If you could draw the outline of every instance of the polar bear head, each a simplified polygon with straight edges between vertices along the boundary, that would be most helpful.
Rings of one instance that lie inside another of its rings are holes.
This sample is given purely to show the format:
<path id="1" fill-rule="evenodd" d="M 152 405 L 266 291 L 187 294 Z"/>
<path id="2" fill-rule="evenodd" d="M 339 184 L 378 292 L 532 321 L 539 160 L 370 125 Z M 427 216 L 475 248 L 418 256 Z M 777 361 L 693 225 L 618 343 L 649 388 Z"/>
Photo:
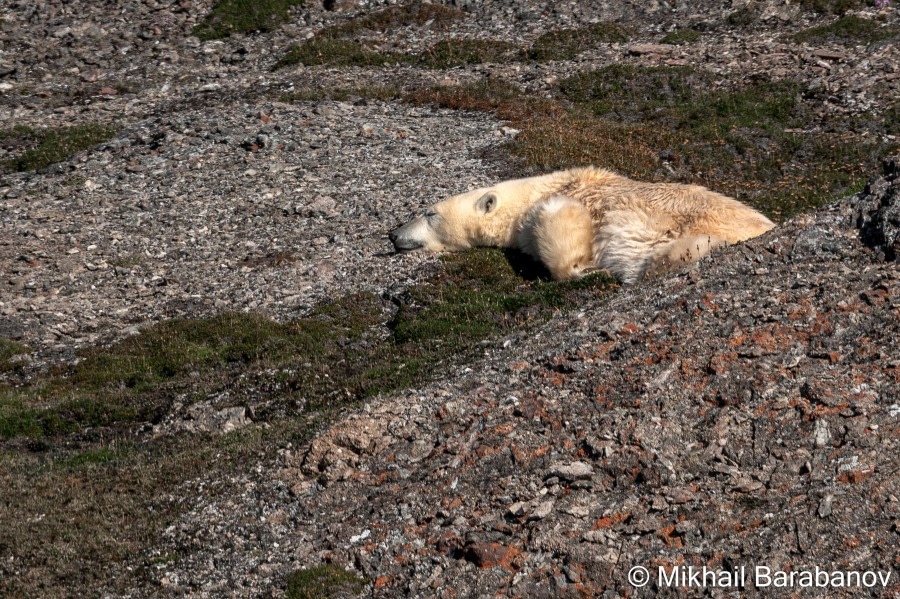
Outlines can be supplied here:
<path id="1" fill-rule="evenodd" d="M 539 182 L 543 177 L 506 181 L 491 187 L 481 188 L 458 195 L 432 205 L 410 222 L 390 232 L 389 238 L 398 251 L 426 250 L 434 252 L 463 250 L 476 246 L 515 247 L 518 222 L 540 198 Z"/>

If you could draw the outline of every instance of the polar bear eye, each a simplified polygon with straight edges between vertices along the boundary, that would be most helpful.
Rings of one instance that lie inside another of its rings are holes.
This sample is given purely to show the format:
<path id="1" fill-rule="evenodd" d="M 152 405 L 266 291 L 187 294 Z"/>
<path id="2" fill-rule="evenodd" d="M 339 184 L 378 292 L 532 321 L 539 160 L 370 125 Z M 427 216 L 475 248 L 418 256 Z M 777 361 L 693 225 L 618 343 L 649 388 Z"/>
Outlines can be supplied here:
<path id="1" fill-rule="evenodd" d="M 429 210 L 424 213 L 424 217 L 429 220 L 432 220 L 439 216 L 438 215 L 436 211 L 432 210 Z"/>

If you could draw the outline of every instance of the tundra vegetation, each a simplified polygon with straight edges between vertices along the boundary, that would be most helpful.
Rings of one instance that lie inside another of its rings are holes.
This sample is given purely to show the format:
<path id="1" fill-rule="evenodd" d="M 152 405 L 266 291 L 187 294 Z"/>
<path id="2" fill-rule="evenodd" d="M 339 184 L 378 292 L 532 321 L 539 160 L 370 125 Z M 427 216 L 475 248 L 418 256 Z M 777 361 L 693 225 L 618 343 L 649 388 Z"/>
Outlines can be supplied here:
<path id="1" fill-rule="evenodd" d="M 292 8 L 303 6 L 305 0 L 219 0 L 201 22 L 194 29 L 192 33 L 203 41 L 209 41 L 224 38 L 236 33 L 266 32 L 278 27 L 290 19 Z"/>
<path id="2" fill-rule="evenodd" d="M 0 509 L 5 521 L 19 524 L 3 529 L 2 542 L 17 547 L 26 564 L 53 563 L 46 583 L 53 592 L 103 579 L 104 573 L 85 564 L 110 563 L 135 556 L 159 528 L 187 507 L 177 495 L 178 486 L 206 472 L 229 473 L 278 444 L 301 443 L 332 417 L 372 395 L 422 384 L 437 372 L 472 358 L 487 345 L 616 288 L 612 281 L 599 274 L 569 284 L 548 281 L 537 265 L 522 256 L 492 248 L 445 256 L 443 273 L 387 301 L 372 294 L 358 294 L 315 307 L 306 317 L 282 324 L 255 313 L 228 313 L 206 319 L 164 321 L 116 344 L 83 351 L 79 362 L 22 384 L 0 384 L 0 481 L 9 500 Z M 134 435 L 175 417 L 185 408 L 221 395 L 226 389 L 243 404 L 253 396 L 252 425 L 217 437 L 203 432 L 188 436 Z M 304 589 L 348 583 L 331 569 L 290 579 L 296 597 L 319 596 Z M 16 369 L 15 357 L 29 350 L 14 342 L 0 339 L 0 366 Z M 4 590 L 16 594 L 32 587 L 35 580 L 5 579 Z M 160 556 L 145 555 L 144 567 L 153 568 Z M 28 519 L 34 513 L 45 514 L 41 520 Z M 227 484 L 215 492 L 228 493 Z"/>
<path id="3" fill-rule="evenodd" d="M 312 307 L 303 318 L 279 323 L 257 313 L 225 313 L 211 318 L 163 321 L 115 344 L 85 349 L 77 362 L 43 374 L 23 376 L 29 348 L 13 340 L 0 338 L 0 443 L 0 483 L 7 499 L 0 505 L 0 546 L 14 550 L 27 575 L 7 577 L 0 583 L 2 594 L 55 596 L 108 579 L 102 565 L 135 559 L 144 572 L 179 559 L 178 554 L 146 554 L 158 531 L 190 507 L 178 488 L 201 474 L 227 474 L 287 443 L 300 444 L 337 414 L 373 395 L 421 385 L 435 372 L 473 358 L 484 347 L 616 289 L 602 274 L 567 283 L 550 282 L 537 265 L 517 252 L 481 249 L 443 257 L 439 274 L 388 298 L 362 293 Z M 898 135 L 898 107 L 824 122 L 817 111 L 827 92 L 788 81 L 726 82 L 701 67 L 612 65 L 556 80 L 546 98 L 496 76 L 458 85 L 315 87 L 296 89 L 284 101 L 368 99 L 391 100 L 492 113 L 520 132 L 503 146 L 524 174 L 594 164 L 640 179 L 697 183 L 739 198 L 779 221 L 860 189 L 881 156 L 897 147 L 884 142 L 884 134 Z M 446 38 L 413 55 L 380 49 L 358 38 L 364 33 L 390 33 L 405 26 L 429 24 L 438 30 L 465 16 L 462 11 L 434 4 L 416 3 L 389 7 L 333 26 L 284 51 L 274 68 L 286 69 L 295 64 L 380 67 L 397 63 L 432 70 L 481 63 L 505 64 L 566 60 L 606 44 L 627 42 L 634 32 L 612 23 L 547 32 L 525 48 L 499 40 Z M 91 123 L 42 131 L 21 126 L 0 132 L 0 148 L 13 157 L 0 167 L 13 172 L 42 169 L 112 137 L 116 129 L 103 124 Z M 192 33 L 205 41 L 237 33 L 269 30 L 287 21 L 300 0 L 220 0 Z M 225 396 L 241 398 L 217 403 L 215 408 L 252 404 L 252 424 L 227 434 L 151 435 L 153 428 L 180 416 L 188 407 Z M 831 24 L 795 34 L 792 44 L 832 39 L 847 44 L 879 44 L 896 38 L 898 32 L 878 23 L 845 16 Z M 312 597 L 359 589 L 367 583 L 333 565 L 299 570 L 284 581 L 288 597 Z M 805 7 L 837 16 L 861 4 L 850 0 L 808 0 Z M 663 44 L 691 44 L 702 34 L 689 29 L 666 34 Z M 729 16 L 730 27 L 751 27 L 758 15 L 748 12 Z M 227 495 L 231 483 L 223 482 L 210 493 Z"/>
<path id="4" fill-rule="evenodd" d="M 114 126 L 95 123 L 87 123 L 71 126 L 39 129 L 23 126 L 17 126 L 7 130 L 0 130 L 0 146 L 14 152 L 20 150 L 16 157 L 0 163 L 0 174 L 3 170 L 12 171 L 26 171 L 39 170 L 67 159 L 81 151 L 111 139 L 117 131 Z"/>

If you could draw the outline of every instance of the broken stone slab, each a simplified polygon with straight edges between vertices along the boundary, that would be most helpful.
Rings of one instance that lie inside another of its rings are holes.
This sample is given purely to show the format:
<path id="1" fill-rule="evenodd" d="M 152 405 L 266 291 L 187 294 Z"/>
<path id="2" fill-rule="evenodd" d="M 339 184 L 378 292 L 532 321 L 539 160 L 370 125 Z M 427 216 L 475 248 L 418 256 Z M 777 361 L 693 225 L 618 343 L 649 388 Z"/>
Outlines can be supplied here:
<path id="1" fill-rule="evenodd" d="M 575 461 L 569 463 L 559 462 L 552 464 L 547 474 L 547 478 L 553 477 L 557 477 L 562 480 L 571 481 L 590 478 L 593 473 L 593 469 L 591 465 L 585 462 L 579 461 Z"/>
<path id="2" fill-rule="evenodd" d="M 826 60 L 830 60 L 841 61 L 847 58 L 846 54 L 842 52 L 824 49 L 818 49 L 813 51 L 813 55 L 818 58 Z"/>
<path id="3" fill-rule="evenodd" d="M 497 566 L 506 566 L 520 551 L 512 546 L 508 546 L 495 542 L 477 543 L 467 546 L 463 557 L 480 568 L 491 568 Z"/>
<path id="4" fill-rule="evenodd" d="M 650 55 L 669 54 L 673 51 L 674 47 L 670 45 L 656 44 L 636 44 L 628 48 L 628 53 L 631 55 Z"/>

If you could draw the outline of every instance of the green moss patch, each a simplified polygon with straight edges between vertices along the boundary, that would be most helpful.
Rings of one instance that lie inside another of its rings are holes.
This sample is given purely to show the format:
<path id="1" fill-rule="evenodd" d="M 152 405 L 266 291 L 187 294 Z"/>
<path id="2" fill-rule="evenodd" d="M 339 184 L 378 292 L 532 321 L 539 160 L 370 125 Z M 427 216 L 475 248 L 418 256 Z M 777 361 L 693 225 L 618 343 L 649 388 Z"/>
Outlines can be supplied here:
<path id="1" fill-rule="evenodd" d="M 444 257 L 447 273 L 444 279 L 432 285 L 412 290 L 391 324 L 395 342 L 404 345 L 416 355 L 423 356 L 435 348 L 454 354 L 471 350 L 472 342 L 506 333 L 532 319 L 548 317 L 555 310 L 576 305 L 578 296 L 582 299 L 606 288 L 612 281 L 600 275 L 573 282 L 562 283 L 539 280 L 525 281 L 517 273 L 514 264 L 500 250 L 480 249 Z"/>
<path id="2" fill-rule="evenodd" d="M 709 74 L 686 67 L 645 67 L 629 65 L 613 65 L 596 71 L 581 73 L 560 82 L 560 90 L 570 100 L 589 109 L 598 116 L 645 123 L 665 123 L 707 138 L 712 138 L 739 127 L 759 126 L 765 128 L 785 127 L 801 124 L 805 115 L 799 113 L 799 86 L 791 82 L 757 82 L 732 90 L 714 90 L 713 78 Z"/>
<path id="3" fill-rule="evenodd" d="M 752 203 L 779 219 L 813 208 L 836 197 L 853 191 L 887 148 L 870 137 L 866 142 L 857 137 L 849 120 L 843 130 L 806 132 L 815 128 L 818 119 L 799 86 L 790 81 L 757 81 L 735 88 L 717 88 L 710 75 L 687 68 L 645 67 L 614 65 L 594 72 L 578 74 L 560 83 L 561 92 L 572 101 L 591 110 L 600 120 L 639 123 L 646 133 L 644 140 L 671 157 L 671 161 L 690 172 L 703 174 L 693 180 Z"/>
<path id="4" fill-rule="evenodd" d="M 269 388 L 271 414 L 288 414 L 311 409 L 328 409 L 369 396 L 423 382 L 428 366 L 472 350 L 472 341 L 500 335 L 523 323 L 516 313 L 527 305 L 531 315 L 547 315 L 567 305 L 570 292 L 607 283 L 592 277 L 583 282 L 566 284 L 526 280 L 513 272 L 503 253 L 484 250 L 447 257 L 444 276 L 410 290 L 406 297 L 399 299 L 396 314 L 389 319 L 385 300 L 369 294 L 352 295 L 317 307 L 307 317 L 282 324 L 256 314 L 228 313 L 206 319 L 169 320 L 153 326 L 110 347 L 84 351 L 78 363 L 23 388 L 0 388 L 0 438 L 52 438 L 98 429 L 111 436 L 126 435 L 135 423 L 156 422 L 166 416 L 176 396 L 200 398 L 231 386 L 248 372 L 272 372 L 256 379 Z"/>
<path id="5" fill-rule="evenodd" d="M 84 468 L 107 466 L 122 464 L 134 453 L 135 449 L 133 445 L 129 443 L 114 443 L 109 445 L 92 448 L 74 453 L 74 454 L 66 456 L 58 462 L 57 466 L 66 469 L 72 469 L 76 470 Z"/>
<path id="6" fill-rule="evenodd" d="M 463 60 L 479 50 L 471 49 L 466 53 L 461 51 L 456 54 L 438 49 L 422 56 L 372 50 L 369 44 L 359 41 L 359 37 L 367 32 L 384 34 L 389 31 L 407 26 L 423 26 L 427 23 L 434 27 L 440 27 L 464 15 L 462 11 L 444 6 L 417 2 L 387 8 L 321 30 L 311 39 L 291 46 L 283 57 L 278 60 L 273 68 L 277 69 L 296 64 L 311 66 L 321 65 L 340 66 L 380 66 L 391 63 L 425 63 L 430 56 L 436 65 L 440 59 L 447 65 L 453 60 Z M 488 50 L 483 47 L 482 54 Z"/>
<path id="7" fill-rule="evenodd" d="M 207 319 L 165 321 L 111 347 L 84 352 L 82 361 L 50 378 L 24 388 L 0 389 L 0 438 L 57 436 L 99 427 L 119 429 L 131 423 L 159 420 L 168 409 L 177 390 L 205 383 L 194 374 L 218 370 L 223 383 L 231 378 L 228 373 L 251 365 L 261 368 L 288 364 L 300 360 L 326 370 L 332 363 L 345 364 L 341 357 L 347 343 L 360 340 L 368 329 L 379 322 L 378 305 L 366 297 L 352 296 L 334 303 L 321 306 L 306 318 L 283 325 L 256 314 L 230 313 Z M 327 387 L 323 382 L 314 389 Z"/>
<path id="8" fill-rule="evenodd" d="M 16 125 L 9 129 L 0 130 L 0 142 L 5 142 L 26 141 L 32 138 L 36 143 L 38 140 L 38 131 L 30 127 L 22 125 Z"/>
<path id="9" fill-rule="evenodd" d="M 515 44 L 494 40 L 452 39 L 448 39 L 437 43 L 420 56 L 420 63 L 431 68 L 447 68 L 471 64 L 494 63 L 504 63 L 516 59 L 520 54 L 519 48 Z"/>
<path id="10" fill-rule="evenodd" d="M 109 140 L 114 136 L 117 130 L 110 126 L 95 124 L 84 124 L 72 126 L 39 130 L 26 127 L 20 127 L 0 132 L 0 144 L 9 147 L 28 147 L 19 157 L 7 161 L 2 165 L 7 169 L 20 172 L 41 169 L 55 163 L 65 161 L 81 151 Z"/>
<path id="11" fill-rule="evenodd" d="M 533 44 L 528 53 L 528 57 L 537 61 L 558 61 L 570 59 L 582 52 L 598 47 L 603 44 L 628 41 L 631 33 L 625 28 L 614 23 L 596 23 L 589 26 L 581 28 L 554 30 L 541 35 Z"/>
<path id="12" fill-rule="evenodd" d="M 109 265 L 115 268 L 124 269 L 132 269 L 140 266 L 145 263 L 147 256 L 141 253 L 133 253 L 131 254 L 126 254 L 109 260 Z"/>
<path id="13" fill-rule="evenodd" d="M 28 348 L 18 342 L 0 337 L 0 373 L 11 371 L 18 367 L 19 363 L 16 358 L 29 352 Z"/>
<path id="14" fill-rule="evenodd" d="M 512 154 L 524 159 L 525 163 L 544 172 L 580 166 L 600 165 L 625 175 L 639 179 L 655 178 L 659 165 L 658 153 L 644 127 L 633 124 L 593 118 L 579 111 L 572 111 L 561 118 L 539 114 L 528 125 L 522 124 L 521 133 L 507 145 Z"/>
<path id="15" fill-rule="evenodd" d="M 224 38 L 236 33 L 246 33 L 271 31 L 289 20 L 291 8 L 304 5 L 304 0 L 219 0 L 201 22 L 193 29 L 192 34 L 204 41 Z"/>
<path id="16" fill-rule="evenodd" d="M 278 364 L 296 355 L 312 358 L 326 351 L 329 341 L 337 339 L 355 339 L 363 335 L 367 328 L 377 323 L 379 315 L 365 297 L 350 296 L 344 300 L 322 306 L 307 317 L 287 324 L 278 323 L 260 315 L 245 313 L 228 313 L 208 319 L 165 321 L 108 349 L 91 351 L 66 377 L 66 381 L 78 387 L 95 388 L 107 385 L 138 390 L 151 389 L 168 380 L 187 375 L 196 370 L 224 368 L 231 364 L 249 364 L 263 361 L 273 364 Z M 349 319 L 342 321 L 339 315 L 346 315 Z"/>
<path id="17" fill-rule="evenodd" d="M 684 29 L 671 32 L 660 39 L 660 43 L 676 45 L 683 45 L 692 43 L 698 40 L 701 36 L 700 32 L 692 29 Z"/>
<path id="18" fill-rule="evenodd" d="M 333 564 L 325 564 L 318 566 L 299 570 L 286 577 L 286 598 L 291 599 L 332 599 L 355 596 L 362 592 L 368 583 L 366 579 Z"/>
<path id="19" fill-rule="evenodd" d="M 697 104 L 703 89 L 710 85 L 710 77 L 704 73 L 695 71 L 687 67 L 643 67 L 631 65 L 613 65 L 599 70 L 576 74 L 560 82 L 559 87 L 565 97 L 579 105 L 587 108 L 597 115 L 608 115 L 635 121 L 655 118 L 665 110 L 675 107 Z"/>
<path id="20" fill-rule="evenodd" d="M 378 66 L 389 63 L 409 63 L 431 68 L 446 68 L 471 64 L 494 63 L 506 63 L 524 60 L 548 61 L 569 59 L 584 51 L 596 48 L 603 44 L 626 41 L 631 38 L 628 29 L 613 23 L 598 23 L 582 28 L 550 31 L 539 37 L 529 49 L 523 49 L 513 44 L 498 40 L 457 38 L 440 41 L 427 50 L 417 54 L 404 54 L 393 52 L 381 52 L 370 49 L 364 41 L 359 41 L 358 36 L 368 31 L 386 32 L 402 25 L 429 22 L 434 26 L 458 17 L 456 11 L 427 4 L 414 4 L 401 7 L 392 7 L 371 15 L 321 30 L 310 40 L 290 47 L 287 52 L 275 65 L 275 69 L 294 64 L 348 66 Z M 431 15 L 437 8 L 439 16 L 423 20 L 424 15 Z"/>
<path id="21" fill-rule="evenodd" d="M 808 29 L 794 35 L 793 39 L 798 42 L 805 43 L 819 43 L 833 41 L 848 45 L 870 44 L 900 36 L 900 28 L 893 25 L 883 25 L 871 20 L 858 17 L 843 17 L 830 24 Z"/>

